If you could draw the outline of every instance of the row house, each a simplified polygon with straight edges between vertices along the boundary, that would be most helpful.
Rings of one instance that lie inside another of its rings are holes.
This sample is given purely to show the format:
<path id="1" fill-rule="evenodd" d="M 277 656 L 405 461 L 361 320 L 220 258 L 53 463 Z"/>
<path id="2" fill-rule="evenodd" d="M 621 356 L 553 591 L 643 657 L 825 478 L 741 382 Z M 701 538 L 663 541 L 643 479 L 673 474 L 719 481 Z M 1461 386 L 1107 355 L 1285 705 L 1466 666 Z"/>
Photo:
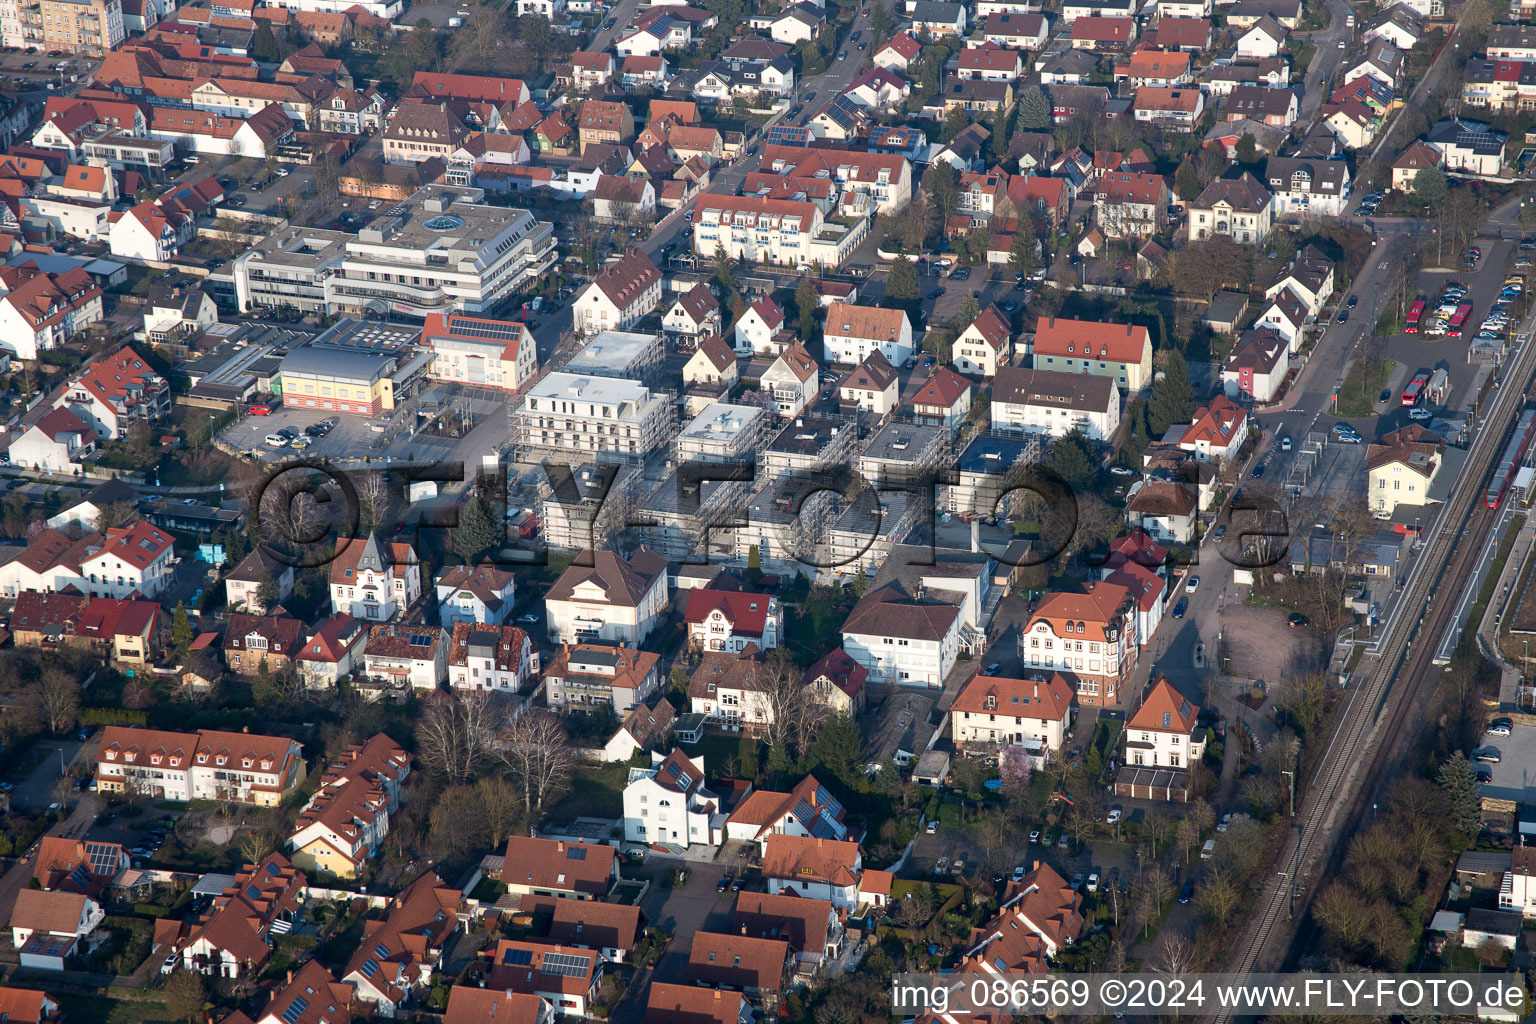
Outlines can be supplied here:
<path id="1" fill-rule="evenodd" d="M 304 780 L 306 772 L 300 744 L 284 737 L 205 730 L 190 734 L 109 725 L 104 732 L 96 753 L 95 774 L 99 791 L 183 801 L 203 799 L 276 806 Z"/>
<path id="2" fill-rule="evenodd" d="M 15 646 L 36 647 L 48 650 L 63 646 L 89 650 L 101 657 L 121 664 L 144 667 L 158 657 L 165 645 L 169 622 L 157 602 L 85 597 L 71 590 L 63 593 L 24 592 L 17 596 L 11 615 L 11 629 Z"/>
<path id="3" fill-rule="evenodd" d="M 36 360 L 41 352 L 57 348 L 103 318 L 103 291 L 81 266 L 61 273 L 50 273 L 39 268 L 33 260 L 19 265 L 0 269 L 0 346 L 19 359 Z"/>
<path id="4" fill-rule="evenodd" d="M 304 871 L 341 878 L 356 878 L 364 862 L 378 851 L 389 831 L 390 815 L 398 811 L 401 790 L 411 771 L 412 756 L 386 735 L 380 732 L 363 745 L 352 745 L 324 771 L 319 787 L 300 813 L 287 840 L 294 864 Z"/>
<path id="5" fill-rule="evenodd" d="M 491 964 L 485 980 L 486 991 L 507 994 L 504 1001 L 490 1003 L 490 1011 L 533 1015 L 516 1018 L 537 1020 L 548 1006 L 562 1018 L 586 1018 L 597 1001 L 603 976 L 603 958 L 594 952 L 540 942 L 501 939 L 491 954 Z M 514 1001 L 520 996 L 536 1000 L 536 1004 Z M 466 1020 L 484 1020 L 477 1016 Z"/>
<path id="6" fill-rule="evenodd" d="M 365 1015 L 370 1008 L 378 1017 L 393 1018 L 432 990 L 435 976 L 442 967 L 445 948 L 471 914 L 462 892 L 447 885 L 435 872 L 428 871 L 391 899 L 381 920 L 367 921 L 361 941 L 341 973 L 341 982 L 354 988 L 354 1000 Z"/>
<path id="7" fill-rule="evenodd" d="M 696 984 L 706 988 L 725 989 L 741 992 L 746 998 L 760 1004 L 770 1013 L 775 1012 L 790 969 L 792 958 L 788 941 L 781 939 L 757 938 L 742 933 L 728 934 L 699 931 L 692 936 L 686 976 Z"/>
<path id="8" fill-rule="evenodd" d="M 259 864 L 246 864 L 219 896 L 214 898 L 213 907 L 197 922 L 161 921 L 155 932 L 156 945 L 167 944 L 185 969 L 219 978 L 236 979 L 256 975 L 266 962 L 279 936 L 290 932 L 301 916 L 303 894 L 309 879 L 281 853 L 272 853 Z"/>

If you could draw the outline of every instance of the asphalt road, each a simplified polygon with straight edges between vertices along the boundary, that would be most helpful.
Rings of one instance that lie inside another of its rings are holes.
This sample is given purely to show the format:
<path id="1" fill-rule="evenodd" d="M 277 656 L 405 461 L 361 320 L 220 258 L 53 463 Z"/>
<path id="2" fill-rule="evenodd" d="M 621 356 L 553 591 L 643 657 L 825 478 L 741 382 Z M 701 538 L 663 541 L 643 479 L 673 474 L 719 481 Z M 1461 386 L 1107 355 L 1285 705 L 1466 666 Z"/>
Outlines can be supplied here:
<path id="1" fill-rule="evenodd" d="M 1303 79 L 1304 84 L 1299 112 L 1299 121 L 1308 122 L 1317 116 L 1323 103 L 1331 91 L 1334 78 L 1356 30 L 1348 26 L 1348 17 L 1352 12 L 1342 0 L 1327 0 L 1326 6 L 1331 20 L 1328 27 L 1313 34 L 1310 38 L 1318 49 Z M 1343 49 L 1339 45 L 1341 40 L 1347 44 Z"/>

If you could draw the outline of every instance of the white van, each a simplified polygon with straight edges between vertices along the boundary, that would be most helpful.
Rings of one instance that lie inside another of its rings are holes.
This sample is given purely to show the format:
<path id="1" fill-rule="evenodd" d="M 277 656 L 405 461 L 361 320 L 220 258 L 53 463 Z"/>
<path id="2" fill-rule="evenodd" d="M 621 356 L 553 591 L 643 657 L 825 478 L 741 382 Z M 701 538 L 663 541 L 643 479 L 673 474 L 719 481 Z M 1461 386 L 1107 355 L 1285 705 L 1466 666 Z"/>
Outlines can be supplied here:
<path id="1" fill-rule="evenodd" d="M 1202 860 L 1209 860 L 1213 858 L 1216 845 L 1215 839 L 1209 839 L 1204 844 L 1200 855 Z"/>
<path id="2" fill-rule="evenodd" d="M 289 442 L 288 438 L 279 434 L 274 433 L 266 436 L 264 440 L 267 445 L 274 448 L 283 448 L 288 446 Z"/>

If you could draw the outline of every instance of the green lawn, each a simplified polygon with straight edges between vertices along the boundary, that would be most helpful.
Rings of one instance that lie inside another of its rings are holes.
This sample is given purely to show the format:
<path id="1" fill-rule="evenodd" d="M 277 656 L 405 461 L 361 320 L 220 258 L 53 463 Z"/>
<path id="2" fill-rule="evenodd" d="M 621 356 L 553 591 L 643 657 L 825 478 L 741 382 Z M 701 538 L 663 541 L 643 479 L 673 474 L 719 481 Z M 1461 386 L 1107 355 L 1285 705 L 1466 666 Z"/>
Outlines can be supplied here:
<path id="1" fill-rule="evenodd" d="M 1362 418 L 1377 415 L 1375 399 L 1396 371 L 1398 365 L 1394 360 L 1365 358 L 1352 363 L 1339 390 L 1336 412 L 1338 416 L 1346 418 Z"/>
<path id="2" fill-rule="evenodd" d="M 627 781 L 629 768 L 627 764 L 606 764 L 599 766 L 583 766 L 581 772 L 573 778 L 571 790 L 550 812 L 551 819 L 559 821 L 583 817 L 618 818 L 623 814 L 622 795 Z"/>
<path id="3" fill-rule="evenodd" d="M 60 991 L 55 995 L 65 1019 L 96 1024 L 170 1024 L 171 1018 L 162 1003 L 149 1001 L 113 999 L 109 997 L 78 995 Z"/>

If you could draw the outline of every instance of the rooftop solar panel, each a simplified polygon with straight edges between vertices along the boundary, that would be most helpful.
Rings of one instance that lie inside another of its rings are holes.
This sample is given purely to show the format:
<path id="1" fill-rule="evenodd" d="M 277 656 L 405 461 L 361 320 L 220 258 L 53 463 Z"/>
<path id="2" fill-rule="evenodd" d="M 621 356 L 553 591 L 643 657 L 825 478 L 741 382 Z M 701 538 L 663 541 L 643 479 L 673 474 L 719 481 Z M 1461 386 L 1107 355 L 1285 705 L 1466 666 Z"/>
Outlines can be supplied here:
<path id="1" fill-rule="evenodd" d="M 379 966 L 377 962 L 370 958 L 364 962 L 360 970 L 364 977 L 371 979 L 377 971 Z"/>
<path id="2" fill-rule="evenodd" d="M 579 977 L 584 976 L 588 973 L 592 959 L 587 956 L 579 956 L 570 954 L 550 953 L 543 957 L 541 968 L 543 972 L 565 977 Z"/>
<path id="3" fill-rule="evenodd" d="M 522 966 L 526 966 L 532 964 L 532 951 L 524 949 L 509 949 L 504 956 L 503 963 L 511 965 Z"/>
<path id="4" fill-rule="evenodd" d="M 566 849 L 566 857 L 570 860 L 583 861 L 586 859 L 587 851 L 585 847 L 573 846 Z"/>
<path id="5" fill-rule="evenodd" d="M 289 1024 L 294 1024 L 303 1014 L 308 1006 L 308 1001 L 301 996 L 295 998 L 289 1006 L 282 1014 L 282 1020 Z"/>

